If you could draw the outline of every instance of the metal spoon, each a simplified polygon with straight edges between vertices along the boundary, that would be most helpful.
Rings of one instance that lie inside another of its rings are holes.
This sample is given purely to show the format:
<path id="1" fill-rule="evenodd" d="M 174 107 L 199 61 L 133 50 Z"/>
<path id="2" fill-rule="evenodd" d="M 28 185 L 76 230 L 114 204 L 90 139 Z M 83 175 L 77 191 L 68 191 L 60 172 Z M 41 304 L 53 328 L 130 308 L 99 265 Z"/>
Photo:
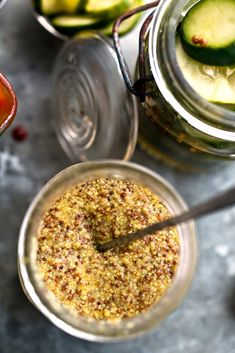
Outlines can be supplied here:
<path id="1" fill-rule="evenodd" d="M 176 225 L 194 218 L 201 217 L 207 214 L 217 211 L 235 204 L 235 186 L 223 192 L 212 198 L 192 207 L 183 213 L 174 217 L 168 219 L 162 222 L 155 223 L 151 225 L 136 232 L 116 238 L 106 243 L 102 244 L 96 244 L 97 249 L 102 252 L 104 252 L 110 249 L 123 246 L 135 240 L 142 238 L 146 235 L 152 234 L 169 227 Z"/>

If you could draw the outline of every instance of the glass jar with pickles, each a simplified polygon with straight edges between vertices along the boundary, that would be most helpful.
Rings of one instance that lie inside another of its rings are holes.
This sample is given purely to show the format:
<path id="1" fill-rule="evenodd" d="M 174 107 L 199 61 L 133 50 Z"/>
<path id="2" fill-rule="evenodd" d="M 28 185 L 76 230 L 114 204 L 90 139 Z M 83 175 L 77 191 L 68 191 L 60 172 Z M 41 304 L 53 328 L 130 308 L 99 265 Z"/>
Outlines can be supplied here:
<path id="1" fill-rule="evenodd" d="M 137 80 L 133 86 L 128 76 L 118 41 L 118 25 L 125 17 L 120 18 L 116 23 L 114 37 L 115 45 L 124 78 L 132 93 L 140 97 L 142 102 L 140 109 L 140 129 L 139 140 L 142 147 L 155 157 L 164 161 L 182 170 L 199 170 L 223 160 L 231 160 L 235 158 L 235 117 L 234 106 L 235 102 L 234 45 L 234 30 L 235 2 L 231 0 L 215 3 L 210 0 L 192 1 L 178 0 L 180 1 L 168 0 L 160 2 L 157 1 L 140 9 L 153 7 L 154 11 L 147 19 L 142 28 L 140 35 L 140 53 L 137 72 Z M 221 25 L 225 30 L 219 31 Z"/>

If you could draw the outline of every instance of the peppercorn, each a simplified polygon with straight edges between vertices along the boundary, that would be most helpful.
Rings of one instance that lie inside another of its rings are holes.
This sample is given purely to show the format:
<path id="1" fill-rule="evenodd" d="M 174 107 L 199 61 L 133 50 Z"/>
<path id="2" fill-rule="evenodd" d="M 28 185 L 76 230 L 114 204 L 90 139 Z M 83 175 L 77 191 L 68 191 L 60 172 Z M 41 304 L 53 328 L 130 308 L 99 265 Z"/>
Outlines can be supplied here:
<path id="1" fill-rule="evenodd" d="M 25 140 L 28 136 L 28 132 L 26 128 L 22 125 L 17 125 L 12 131 L 12 135 L 13 139 L 19 142 L 21 142 Z"/>

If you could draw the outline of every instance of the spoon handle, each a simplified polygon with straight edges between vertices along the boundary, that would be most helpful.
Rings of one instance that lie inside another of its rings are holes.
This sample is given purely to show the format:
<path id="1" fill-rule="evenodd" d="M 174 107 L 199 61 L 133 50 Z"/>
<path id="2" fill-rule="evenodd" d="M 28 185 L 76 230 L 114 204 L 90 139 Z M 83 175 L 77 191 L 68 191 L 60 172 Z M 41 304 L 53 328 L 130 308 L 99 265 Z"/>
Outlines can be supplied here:
<path id="1" fill-rule="evenodd" d="M 119 247 L 127 244 L 135 240 L 143 237 L 148 234 L 152 234 L 156 232 L 164 229 L 168 227 L 174 226 L 183 222 L 189 220 L 193 218 L 201 217 L 209 213 L 212 213 L 235 204 L 235 187 L 232 187 L 210 199 L 192 207 L 183 213 L 174 217 L 168 219 L 162 222 L 155 223 L 147 227 L 130 234 L 116 238 L 106 243 L 97 245 L 98 250 L 103 252 L 112 248 Z"/>

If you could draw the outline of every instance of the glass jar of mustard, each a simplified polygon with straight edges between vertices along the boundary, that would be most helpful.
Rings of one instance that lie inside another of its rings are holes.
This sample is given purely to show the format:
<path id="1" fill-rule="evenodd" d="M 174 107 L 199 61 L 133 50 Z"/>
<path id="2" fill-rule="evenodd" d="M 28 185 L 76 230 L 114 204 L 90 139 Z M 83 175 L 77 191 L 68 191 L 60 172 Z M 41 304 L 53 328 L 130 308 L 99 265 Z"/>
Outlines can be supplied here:
<path id="1" fill-rule="evenodd" d="M 87 162 L 72 166 L 58 174 L 41 190 L 32 203 L 25 217 L 21 228 L 18 246 L 18 264 L 19 274 L 24 291 L 32 303 L 54 324 L 69 334 L 83 339 L 100 342 L 121 340 L 137 336 L 155 327 L 179 305 L 190 286 L 195 269 L 197 248 L 195 226 L 193 221 L 181 224 L 174 230 L 143 240 L 145 245 L 134 243 L 128 249 L 112 250 L 108 253 L 97 253 L 87 237 L 92 225 L 96 227 L 94 232 L 102 235 L 106 228 L 111 232 L 110 225 L 115 224 L 115 232 L 121 231 L 125 220 L 118 216 L 113 217 L 122 207 L 126 208 L 124 213 L 130 215 L 131 226 L 145 221 L 150 209 L 157 212 L 155 204 L 147 210 L 141 210 L 141 218 L 138 212 L 146 197 L 154 201 L 156 194 L 160 201 L 157 204 L 160 209 L 159 217 L 163 217 L 164 213 L 177 214 L 186 209 L 186 205 L 174 188 L 160 176 L 145 168 L 133 163 L 114 160 L 104 160 L 95 162 Z M 139 312 L 135 310 L 134 303 L 145 303 L 149 290 L 152 294 L 156 288 L 163 291 L 161 297 Z M 79 309 L 76 313 L 69 308 L 68 303 L 73 305 Z M 165 288 L 167 277 L 172 279 Z M 91 224 L 86 223 L 92 213 Z M 116 284 L 106 291 L 108 284 Z M 142 258 L 146 260 L 145 265 L 139 262 Z M 76 190 L 76 199 L 70 191 Z M 120 302 L 120 298 L 126 298 L 124 303 Z M 85 216 L 80 210 L 85 207 Z M 150 282 L 153 274 L 155 282 Z M 125 285 L 129 287 L 125 295 Z M 112 298 L 107 298 L 111 290 Z M 144 275 L 141 282 L 138 276 Z M 76 210 L 79 202 L 80 212 Z M 120 191 L 116 185 L 122 185 Z M 91 203 L 85 202 L 88 197 Z M 138 251 L 137 258 L 134 251 Z M 46 239 L 51 242 L 46 244 Z M 101 284 L 104 277 L 105 283 Z M 114 308 L 119 305 L 119 310 Z"/>

